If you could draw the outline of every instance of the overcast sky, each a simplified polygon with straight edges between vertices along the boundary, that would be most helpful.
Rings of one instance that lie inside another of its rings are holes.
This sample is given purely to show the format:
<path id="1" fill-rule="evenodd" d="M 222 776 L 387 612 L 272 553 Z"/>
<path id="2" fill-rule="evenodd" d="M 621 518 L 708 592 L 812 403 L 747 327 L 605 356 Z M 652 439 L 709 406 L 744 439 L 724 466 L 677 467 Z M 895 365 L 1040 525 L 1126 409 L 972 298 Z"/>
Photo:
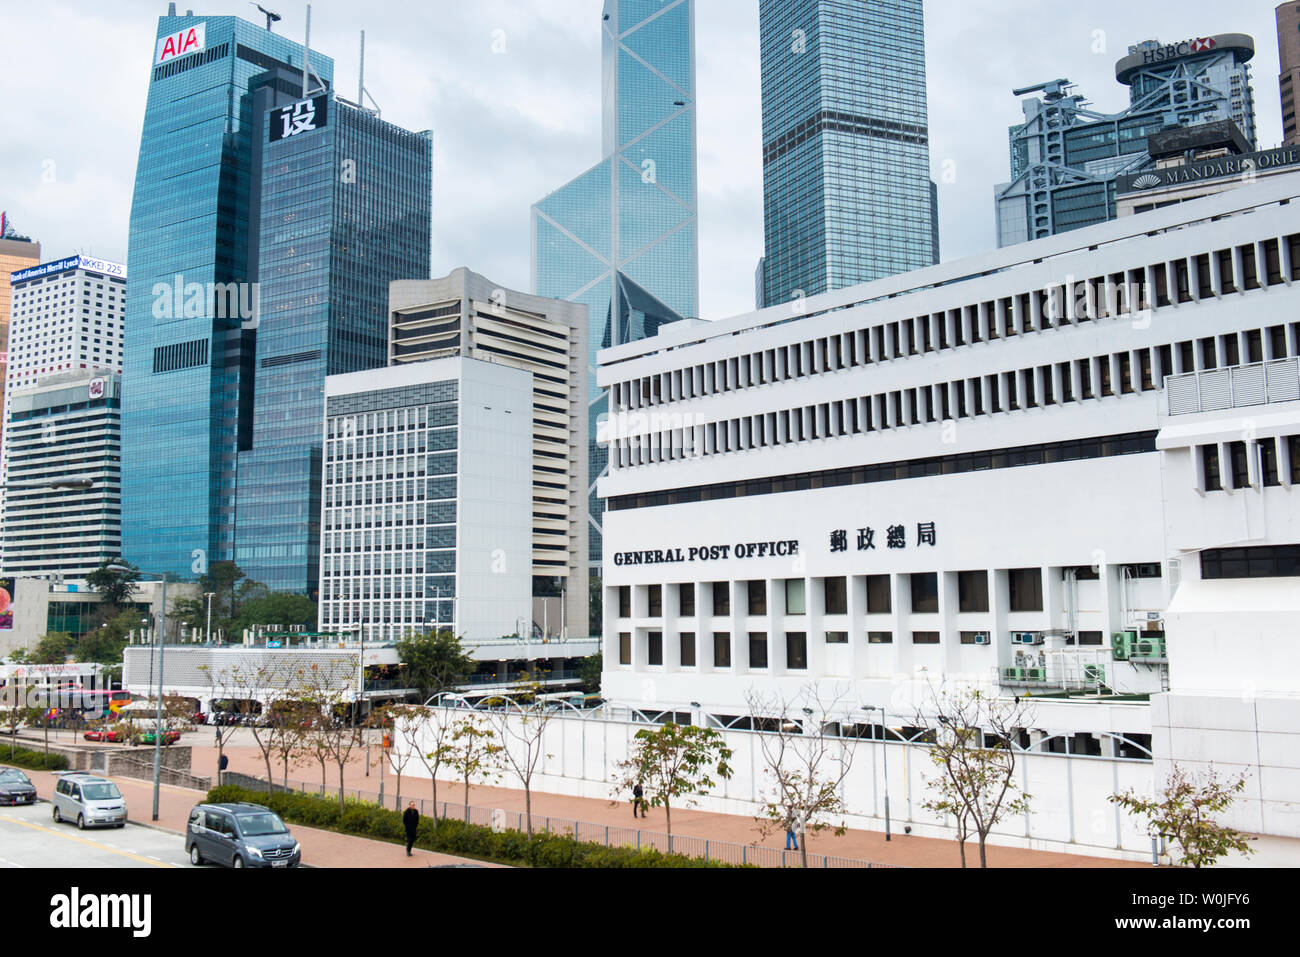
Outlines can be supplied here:
<path id="1" fill-rule="evenodd" d="M 335 86 L 348 99 L 356 96 L 359 30 L 367 31 L 367 87 L 383 109 L 384 118 L 412 130 L 434 129 L 434 275 L 464 264 L 507 287 L 529 289 L 529 206 L 600 159 L 600 0 L 367 0 L 361 3 L 318 0 L 312 9 L 312 47 L 335 58 Z M 994 247 L 992 187 L 1008 178 L 1007 127 L 1022 116 L 1010 89 L 1066 76 L 1102 111 L 1119 111 L 1127 102 L 1127 89 L 1116 83 L 1112 67 L 1131 43 L 1153 37 L 1167 42 L 1230 31 L 1255 37 L 1254 78 L 1261 147 L 1281 141 L 1276 30 L 1272 0 L 1233 4 L 1196 0 L 1158 4 L 1117 0 L 997 0 L 930 0 L 925 5 L 932 170 L 939 187 L 942 255 L 945 262 Z M 125 262 L 130 203 L 157 18 L 167 10 L 164 0 L 34 3 L 4 0 L 6 85 L 0 112 L 0 209 L 8 209 L 17 229 L 42 242 L 45 260 L 82 252 Z M 757 0 L 696 0 L 702 316 L 713 320 L 752 309 L 754 268 L 762 250 L 762 185 Z M 210 0 L 195 7 L 198 15 L 235 15 L 261 22 L 251 3 Z M 276 31 L 302 40 L 304 8 L 274 0 L 266 5 L 284 14 Z"/>

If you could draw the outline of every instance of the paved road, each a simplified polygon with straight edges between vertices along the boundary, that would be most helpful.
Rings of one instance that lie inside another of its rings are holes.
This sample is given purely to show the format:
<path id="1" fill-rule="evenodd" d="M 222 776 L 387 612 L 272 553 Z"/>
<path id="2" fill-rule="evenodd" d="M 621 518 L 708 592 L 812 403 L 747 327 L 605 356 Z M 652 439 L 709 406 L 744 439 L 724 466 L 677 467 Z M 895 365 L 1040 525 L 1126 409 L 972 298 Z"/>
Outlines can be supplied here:
<path id="1" fill-rule="evenodd" d="M 181 836 L 130 824 L 123 828 L 78 830 L 73 824 L 53 822 L 49 803 L 39 802 L 33 805 L 0 808 L 0 869 L 69 867 L 84 868 L 160 868 L 189 866 Z"/>

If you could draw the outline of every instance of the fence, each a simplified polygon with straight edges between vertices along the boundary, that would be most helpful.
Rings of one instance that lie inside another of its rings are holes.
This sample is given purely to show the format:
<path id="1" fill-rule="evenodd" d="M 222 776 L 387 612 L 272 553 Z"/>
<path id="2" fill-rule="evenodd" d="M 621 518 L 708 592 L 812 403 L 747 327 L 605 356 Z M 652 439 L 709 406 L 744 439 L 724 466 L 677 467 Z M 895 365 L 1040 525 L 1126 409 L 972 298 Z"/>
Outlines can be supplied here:
<path id="1" fill-rule="evenodd" d="M 534 832 L 573 836 L 577 840 L 613 847 L 631 847 L 641 851 L 650 849 L 737 865 L 747 864 L 765 868 L 802 867 L 802 857 L 799 851 L 709 839 L 693 835 L 672 834 L 534 813 L 531 818 Z M 525 812 L 438 801 L 438 818 L 459 820 L 497 830 L 528 830 Z M 433 800 L 388 792 L 383 794 L 345 787 L 344 798 L 386 805 L 391 800 L 395 811 L 413 800 L 423 817 L 434 808 Z M 807 867 L 814 868 L 891 868 L 896 866 L 843 857 L 807 852 Z M 288 791 L 331 797 L 339 795 L 338 787 L 290 780 Z M 266 780 L 228 771 L 224 777 L 225 783 L 255 790 L 267 789 Z M 286 790 L 281 782 L 274 782 L 271 789 L 280 792 Z"/>

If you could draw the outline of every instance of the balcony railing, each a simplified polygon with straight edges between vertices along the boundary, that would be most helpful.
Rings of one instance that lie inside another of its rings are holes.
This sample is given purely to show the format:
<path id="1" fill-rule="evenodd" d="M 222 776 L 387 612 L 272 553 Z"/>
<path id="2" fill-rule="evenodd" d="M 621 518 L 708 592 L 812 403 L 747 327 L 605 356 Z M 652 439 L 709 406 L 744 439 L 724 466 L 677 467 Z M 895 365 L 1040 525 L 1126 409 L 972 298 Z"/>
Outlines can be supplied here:
<path id="1" fill-rule="evenodd" d="M 1166 391 L 1169 416 L 1300 400 L 1300 360 L 1294 357 L 1166 377 Z"/>

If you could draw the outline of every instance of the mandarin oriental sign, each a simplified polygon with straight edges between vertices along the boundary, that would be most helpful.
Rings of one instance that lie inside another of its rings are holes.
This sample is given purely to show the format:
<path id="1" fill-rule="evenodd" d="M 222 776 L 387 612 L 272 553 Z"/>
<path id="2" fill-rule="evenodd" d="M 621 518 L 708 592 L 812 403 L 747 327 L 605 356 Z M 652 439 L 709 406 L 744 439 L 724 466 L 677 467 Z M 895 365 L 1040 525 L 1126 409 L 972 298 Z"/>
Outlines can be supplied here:
<path id="1" fill-rule="evenodd" d="M 1146 170 L 1138 173 L 1119 176 L 1116 185 L 1118 194 L 1144 191 L 1233 176 L 1248 177 L 1259 172 L 1300 165 L 1300 147 L 1283 147 L 1266 151 L 1237 156 L 1225 156 L 1173 166 Z"/>
<path id="2" fill-rule="evenodd" d="M 205 33 L 206 21 L 158 39 L 156 45 L 154 65 L 158 65 L 185 55 L 205 50 Z"/>

